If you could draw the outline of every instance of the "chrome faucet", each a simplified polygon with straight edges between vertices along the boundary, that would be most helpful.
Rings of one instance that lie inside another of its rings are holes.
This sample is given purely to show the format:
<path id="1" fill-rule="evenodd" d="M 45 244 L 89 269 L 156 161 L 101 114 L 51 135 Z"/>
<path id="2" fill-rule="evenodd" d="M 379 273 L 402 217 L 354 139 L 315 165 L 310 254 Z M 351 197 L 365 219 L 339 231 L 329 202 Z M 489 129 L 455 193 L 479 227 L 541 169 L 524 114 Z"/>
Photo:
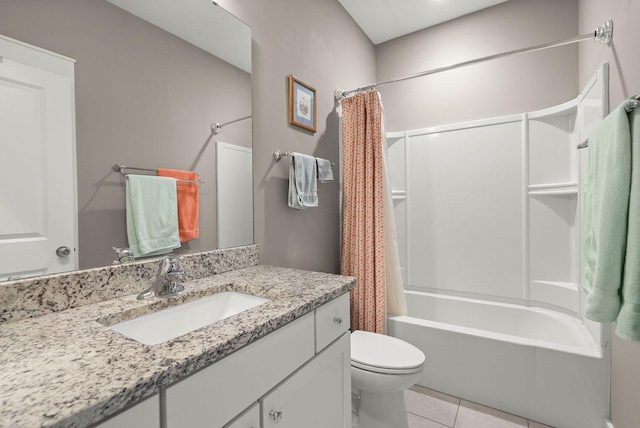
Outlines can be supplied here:
<path id="1" fill-rule="evenodd" d="M 138 300 L 144 300 L 156 297 L 165 297 L 176 296 L 184 290 L 184 286 L 176 283 L 185 279 L 185 274 L 178 266 L 178 262 L 182 259 L 168 256 L 160 258 L 159 266 L 156 278 L 151 287 L 140 293 L 137 297 Z"/>

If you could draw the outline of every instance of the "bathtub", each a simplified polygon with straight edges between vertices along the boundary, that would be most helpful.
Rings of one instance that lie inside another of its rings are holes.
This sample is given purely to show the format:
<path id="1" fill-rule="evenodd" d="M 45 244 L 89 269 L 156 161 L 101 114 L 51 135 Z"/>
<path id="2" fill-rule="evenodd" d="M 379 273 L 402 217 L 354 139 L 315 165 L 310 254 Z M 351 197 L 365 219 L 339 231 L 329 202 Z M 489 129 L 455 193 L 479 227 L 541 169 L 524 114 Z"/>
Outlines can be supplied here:
<path id="1" fill-rule="evenodd" d="M 420 348 L 426 354 L 426 366 L 419 383 L 423 386 L 559 428 L 602 428 L 609 409 L 609 347 L 599 345 L 585 325 L 577 318 L 551 310 L 415 291 L 406 291 L 409 316 L 388 316 L 388 333 Z"/>

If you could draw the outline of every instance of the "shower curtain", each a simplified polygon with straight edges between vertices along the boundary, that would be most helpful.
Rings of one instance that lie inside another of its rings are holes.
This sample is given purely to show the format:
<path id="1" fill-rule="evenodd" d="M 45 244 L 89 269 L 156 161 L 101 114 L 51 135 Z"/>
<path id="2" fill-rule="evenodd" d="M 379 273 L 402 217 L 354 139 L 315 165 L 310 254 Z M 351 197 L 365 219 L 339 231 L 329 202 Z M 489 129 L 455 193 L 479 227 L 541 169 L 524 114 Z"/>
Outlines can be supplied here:
<path id="1" fill-rule="evenodd" d="M 404 298 L 397 257 L 397 243 L 385 244 L 385 231 L 391 241 L 396 236 L 393 223 L 389 182 L 386 183 L 384 136 L 381 101 L 377 91 L 367 91 L 342 100 L 343 166 L 342 231 L 341 274 L 357 278 L 357 285 L 351 292 L 351 331 L 362 330 L 379 333 L 385 333 L 387 304 L 394 313 L 402 312 L 403 303 L 398 306 L 398 301 Z M 385 252 L 395 250 L 395 259 L 391 254 L 390 263 L 385 261 Z M 394 287 L 388 295 L 393 297 L 388 303 L 386 287 Z"/>

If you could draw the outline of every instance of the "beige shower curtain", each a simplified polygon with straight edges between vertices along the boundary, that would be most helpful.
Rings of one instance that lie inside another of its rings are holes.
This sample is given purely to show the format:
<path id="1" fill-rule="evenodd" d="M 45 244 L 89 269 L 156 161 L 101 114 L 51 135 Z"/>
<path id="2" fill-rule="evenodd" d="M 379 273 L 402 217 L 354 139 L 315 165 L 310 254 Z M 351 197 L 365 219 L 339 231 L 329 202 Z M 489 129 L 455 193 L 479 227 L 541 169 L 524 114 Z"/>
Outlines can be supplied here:
<path id="1" fill-rule="evenodd" d="M 356 277 L 358 284 L 351 292 L 351 331 L 362 330 L 380 333 L 385 333 L 386 296 L 385 283 L 385 191 L 389 193 L 388 199 L 390 203 L 390 190 L 385 185 L 382 108 L 378 91 L 367 91 L 342 100 L 343 164 L 342 233 L 341 274 Z M 392 301 L 397 301 L 398 293 L 394 291 Z M 391 275 L 397 279 L 400 275 Z"/>

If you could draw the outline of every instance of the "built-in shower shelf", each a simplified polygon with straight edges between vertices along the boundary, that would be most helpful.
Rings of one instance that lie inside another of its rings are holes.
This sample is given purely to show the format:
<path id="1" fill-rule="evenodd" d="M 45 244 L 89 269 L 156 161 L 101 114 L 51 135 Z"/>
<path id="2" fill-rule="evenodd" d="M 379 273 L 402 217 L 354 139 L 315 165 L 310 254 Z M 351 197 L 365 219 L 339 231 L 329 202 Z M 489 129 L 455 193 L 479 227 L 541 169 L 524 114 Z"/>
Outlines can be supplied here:
<path id="1" fill-rule="evenodd" d="M 392 192 L 392 199 L 395 200 L 405 200 L 406 198 L 406 191 L 394 190 Z"/>
<path id="2" fill-rule="evenodd" d="M 530 282 L 529 295 L 529 300 L 559 306 L 577 313 L 579 312 L 579 307 L 578 284 L 570 282 L 548 281 L 538 280 L 534 280 Z"/>
<path id="3" fill-rule="evenodd" d="M 563 116 L 573 116 L 577 115 L 578 108 L 575 100 L 570 100 L 560 105 L 537 111 L 528 113 L 528 118 L 532 120 L 543 120 L 556 117 Z"/>
<path id="4" fill-rule="evenodd" d="M 560 195 L 558 196 L 565 195 L 574 195 L 578 193 L 577 189 L 559 189 L 555 190 L 544 190 L 530 191 L 527 193 L 531 196 L 547 196 Z"/>
<path id="5" fill-rule="evenodd" d="M 542 280 L 533 280 L 532 283 L 539 284 L 545 286 L 549 286 L 560 287 L 571 290 L 576 291 L 579 289 L 578 284 L 571 282 L 550 281 Z"/>
<path id="6" fill-rule="evenodd" d="M 550 195 L 548 196 L 561 195 L 573 195 L 578 193 L 578 182 L 566 182 L 564 183 L 556 183 L 546 184 L 528 185 L 528 194 L 531 196 L 543 196 Z"/>

